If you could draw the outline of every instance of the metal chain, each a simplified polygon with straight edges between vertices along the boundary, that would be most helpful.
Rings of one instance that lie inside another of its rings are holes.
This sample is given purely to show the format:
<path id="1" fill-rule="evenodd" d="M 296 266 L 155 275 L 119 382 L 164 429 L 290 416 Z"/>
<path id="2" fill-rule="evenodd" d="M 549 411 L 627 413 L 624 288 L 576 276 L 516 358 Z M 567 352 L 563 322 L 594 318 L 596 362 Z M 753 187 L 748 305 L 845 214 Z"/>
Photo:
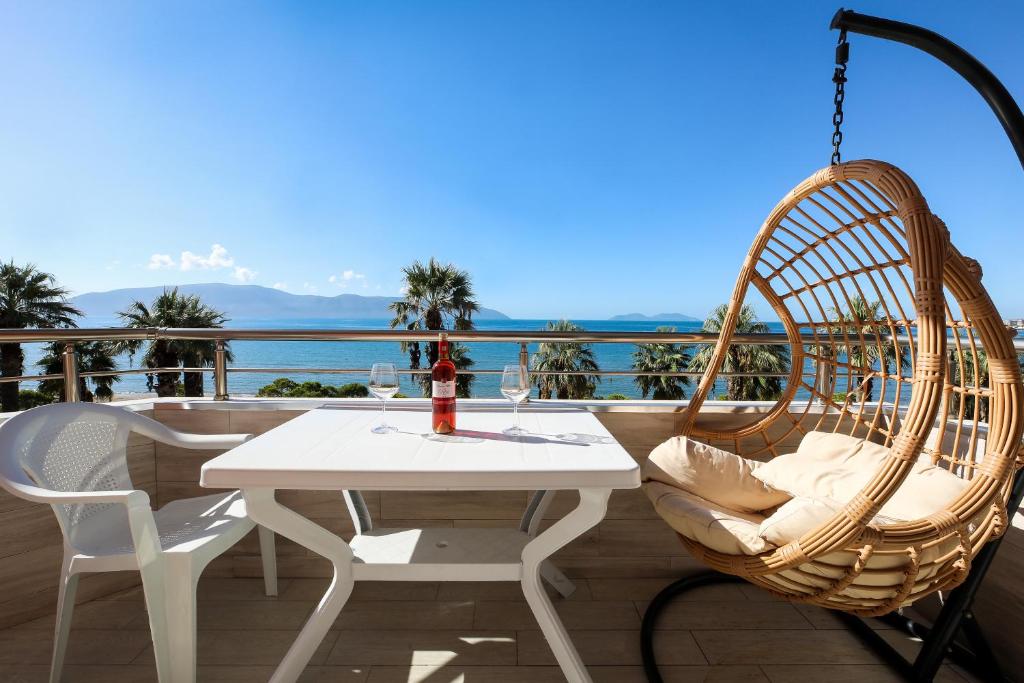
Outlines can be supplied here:
<path id="1" fill-rule="evenodd" d="M 845 96 L 846 70 L 849 57 L 849 45 L 847 41 L 847 33 L 844 28 L 840 33 L 838 43 L 836 47 L 836 65 L 832 79 L 835 84 L 835 93 L 834 97 L 835 111 L 833 115 L 834 130 L 832 136 L 832 142 L 833 150 L 831 160 L 831 165 L 837 165 L 841 163 L 841 157 L 840 148 L 843 138 L 841 127 L 844 119 L 843 104 Z"/>

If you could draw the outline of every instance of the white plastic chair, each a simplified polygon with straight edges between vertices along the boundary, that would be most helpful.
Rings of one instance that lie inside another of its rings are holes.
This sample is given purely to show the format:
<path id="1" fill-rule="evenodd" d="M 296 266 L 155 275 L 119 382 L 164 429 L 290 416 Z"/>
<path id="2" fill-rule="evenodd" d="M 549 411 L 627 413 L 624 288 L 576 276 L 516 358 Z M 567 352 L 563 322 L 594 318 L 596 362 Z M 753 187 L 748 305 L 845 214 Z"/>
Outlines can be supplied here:
<path id="1" fill-rule="evenodd" d="M 206 565 L 245 536 L 255 525 L 246 515 L 245 503 L 238 491 L 175 501 L 154 512 L 144 491 L 134 490 L 127 467 L 126 448 L 130 431 L 167 444 L 189 449 L 227 449 L 247 441 L 252 435 L 198 435 L 178 432 L 144 416 L 112 406 L 83 403 L 45 405 L 17 415 L 0 426 L 0 486 L 18 498 L 51 504 L 64 536 L 64 557 L 60 581 L 50 683 L 60 680 L 80 573 L 137 569 L 141 574 L 159 679 L 163 682 L 194 681 L 196 662 L 196 590 L 199 577 Z M 277 595 L 276 561 L 273 532 L 259 527 L 266 595 Z"/>

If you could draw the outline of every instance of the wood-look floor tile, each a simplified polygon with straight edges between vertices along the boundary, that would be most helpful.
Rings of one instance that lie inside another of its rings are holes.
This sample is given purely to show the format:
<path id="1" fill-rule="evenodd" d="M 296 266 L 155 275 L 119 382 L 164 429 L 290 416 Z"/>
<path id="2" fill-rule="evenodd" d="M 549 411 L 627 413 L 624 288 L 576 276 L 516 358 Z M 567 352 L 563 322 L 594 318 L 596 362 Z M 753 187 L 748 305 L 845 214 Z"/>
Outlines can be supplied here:
<path id="1" fill-rule="evenodd" d="M 506 632 L 463 629 L 455 631 L 429 630 L 403 631 L 378 631 L 366 630 L 341 632 L 327 660 L 328 665 L 442 665 L 446 664 L 469 665 L 514 665 L 516 661 L 516 641 L 514 632 Z"/>
<path id="2" fill-rule="evenodd" d="M 812 625 L 792 604 L 783 603 L 743 601 L 719 602 L 693 601 L 680 601 L 669 603 L 661 612 L 656 625 L 661 629 L 710 630 L 766 629 L 813 629 Z M 647 602 L 637 602 L 637 609 L 642 614 L 646 613 L 648 606 Z"/>
<path id="3" fill-rule="evenodd" d="M 520 582 L 512 581 L 500 582 L 441 582 L 437 599 L 442 600 L 503 601 L 525 601 Z M 591 596 L 587 579 L 578 579 L 573 581 L 575 589 L 571 595 L 567 597 L 562 596 L 545 581 L 544 585 L 547 593 L 553 601 L 570 601 L 590 600 Z"/>
<path id="4" fill-rule="evenodd" d="M 66 664 L 95 664 L 100 665 L 129 664 L 151 644 L 149 631 L 85 629 L 72 632 L 68 642 Z M 50 662 L 52 647 L 52 634 L 45 634 L 37 629 L 9 629 L 0 632 L 0 665 L 46 664 Z"/>
<path id="5" fill-rule="evenodd" d="M 440 629 L 444 630 L 473 628 L 474 603 L 467 601 L 440 602 L 436 601 L 349 601 L 333 625 L 333 630 L 401 630 Z M 502 628 L 494 626 L 485 626 L 485 628 Z"/>
<path id="6" fill-rule="evenodd" d="M 438 597 L 438 582 L 410 582 L 360 581 L 355 583 L 350 601 L 378 600 L 385 601 L 431 601 Z M 282 588 L 277 600 L 292 601 L 302 601 L 317 603 L 324 595 L 330 582 L 329 577 L 321 578 L 300 578 L 290 579 L 287 586 Z M 261 586 L 263 579 L 258 579 Z"/>
<path id="7" fill-rule="evenodd" d="M 259 665 L 276 667 L 281 661 L 298 634 L 298 631 L 220 630 L 200 631 L 198 641 L 198 662 L 200 666 L 242 666 Z M 320 645 L 311 660 L 311 664 L 323 664 L 336 639 L 336 633 L 330 633 Z M 149 661 L 153 660 L 151 649 L 147 654 Z"/>
<path id="8" fill-rule="evenodd" d="M 593 600 L 620 600 L 649 601 L 664 588 L 674 582 L 677 578 L 619 578 L 613 579 L 596 578 L 588 580 Z M 673 599 L 677 601 L 708 601 L 721 602 L 730 601 L 745 602 L 747 598 L 738 584 L 717 584 L 703 587 L 685 592 Z"/>
<path id="9" fill-rule="evenodd" d="M 124 600 L 100 600 L 76 605 L 73 611 L 72 624 L 73 630 L 88 629 L 117 629 L 129 627 L 134 628 L 134 622 L 141 617 L 142 623 L 141 628 L 149 628 L 147 615 L 144 603 Z M 43 631 L 53 631 L 55 623 L 55 613 L 21 625 L 17 628 L 37 629 Z"/>
<path id="10" fill-rule="evenodd" d="M 201 683 L 249 683 L 269 680 L 275 670 L 275 666 L 200 666 L 197 670 L 197 680 Z M 368 667 L 324 666 L 311 665 L 306 668 L 298 679 L 298 683 L 365 683 L 369 674 Z"/>
<path id="11" fill-rule="evenodd" d="M 576 557 L 567 557 L 558 559 L 557 565 L 569 578 L 646 578 L 669 577 L 678 578 L 680 572 L 672 567 L 668 557 L 598 557 L 594 558 Z"/>
<path id="12" fill-rule="evenodd" d="M 830 683 L 864 683 L 868 680 L 872 683 L 898 683 L 905 680 L 891 668 L 882 664 L 868 665 L 766 665 L 761 667 L 772 683 L 805 683 L 809 681 L 826 681 Z M 942 667 L 935 679 L 936 683 L 964 683 L 964 680 L 948 667 Z"/>
<path id="13" fill-rule="evenodd" d="M 242 628 L 253 631 L 300 629 L 313 609 L 312 603 L 293 601 L 254 601 L 234 600 L 219 602 L 200 602 L 198 606 L 197 619 L 200 632 L 216 630 L 232 630 Z"/>
<path id="14" fill-rule="evenodd" d="M 579 628 L 592 630 L 623 629 L 639 628 L 639 617 L 634 604 L 628 601 L 577 601 L 563 601 L 554 603 L 556 611 L 567 629 Z M 533 613 L 526 602 L 510 601 L 482 601 L 476 604 L 475 628 L 524 630 L 540 628 Z"/>
<path id="15" fill-rule="evenodd" d="M 772 664 L 876 664 L 879 660 L 855 636 L 845 631 L 815 630 L 788 631 L 784 630 L 756 630 L 692 631 L 694 636 L 711 664 L 757 664 L 762 666 Z"/>
<path id="16" fill-rule="evenodd" d="M 664 683 L 768 683 L 768 679 L 758 666 L 662 666 L 658 668 Z M 589 666 L 588 670 L 595 683 L 649 683 L 642 666 Z"/>
<path id="17" fill-rule="evenodd" d="M 594 631 L 569 629 L 570 637 L 584 662 L 589 666 L 612 665 L 641 665 L 638 630 Z M 707 661 L 690 633 L 685 631 L 663 632 L 662 637 L 655 639 L 655 650 L 659 663 L 666 666 L 677 665 L 706 665 Z M 521 631 L 517 633 L 518 647 L 518 662 L 520 666 L 546 665 L 557 663 L 548 643 L 541 631 Z"/>
<path id="18" fill-rule="evenodd" d="M 77 683 L 157 683 L 156 667 L 131 665 L 65 665 L 62 680 Z M 0 668 L 0 683 L 48 683 L 50 666 L 41 664 Z"/>
<path id="19" fill-rule="evenodd" d="M 490 666 L 462 666 L 453 664 L 449 666 L 376 666 L 371 669 L 367 683 L 559 683 L 565 683 L 565 677 L 557 666 L 541 667 Z"/>
<path id="20" fill-rule="evenodd" d="M 197 597 L 200 604 L 208 600 L 220 601 L 243 600 L 269 601 L 274 602 L 278 601 L 281 597 L 267 596 L 265 592 L 263 578 L 224 578 L 204 577 L 199 580 Z M 278 590 L 279 596 L 283 596 L 288 590 L 292 580 L 287 578 L 278 578 Z"/>

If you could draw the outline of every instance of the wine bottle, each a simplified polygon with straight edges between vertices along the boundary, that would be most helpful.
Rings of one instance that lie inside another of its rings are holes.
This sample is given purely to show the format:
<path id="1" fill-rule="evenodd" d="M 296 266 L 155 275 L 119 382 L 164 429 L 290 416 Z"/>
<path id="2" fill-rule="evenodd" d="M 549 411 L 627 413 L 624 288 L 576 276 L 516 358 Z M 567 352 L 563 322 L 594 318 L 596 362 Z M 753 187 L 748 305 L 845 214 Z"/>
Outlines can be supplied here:
<path id="1" fill-rule="evenodd" d="M 432 382 L 432 426 L 435 433 L 447 434 L 453 432 L 456 427 L 456 370 L 454 364 L 449 358 L 449 345 L 446 333 L 441 333 L 438 346 L 439 354 L 437 362 L 433 365 L 431 374 Z"/>

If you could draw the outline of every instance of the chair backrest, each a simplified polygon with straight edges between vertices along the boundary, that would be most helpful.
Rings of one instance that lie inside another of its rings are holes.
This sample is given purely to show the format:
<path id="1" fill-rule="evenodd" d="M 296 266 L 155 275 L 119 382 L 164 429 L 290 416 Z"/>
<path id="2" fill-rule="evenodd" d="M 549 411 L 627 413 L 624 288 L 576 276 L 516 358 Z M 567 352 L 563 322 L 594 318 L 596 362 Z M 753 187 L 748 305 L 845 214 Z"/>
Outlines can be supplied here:
<path id="1" fill-rule="evenodd" d="M 0 426 L 0 477 L 12 482 L 32 485 L 53 491 L 74 492 L 129 490 L 134 489 L 127 466 L 126 449 L 133 416 L 127 411 L 115 407 L 86 403 L 62 403 L 38 407 L 15 416 Z M 77 526 L 94 515 L 111 508 L 113 504 L 59 504 L 52 506 L 65 536 L 72 541 Z"/>
<path id="2" fill-rule="evenodd" d="M 1022 404 L 1020 370 L 1011 337 L 981 282 L 981 268 L 950 245 L 947 227 L 931 211 L 914 182 L 899 169 L 884 162 L 865 160 L 824 168 L 793 189 L 771 213 L 758 234 L 740 273 L 711 366 L 703 377 L 682 425 L 683 432 L 762 460 L 788 451 L 809 430 L 840 432 L 890 445 L 900 461 L 926 457 L 964 478 L 973 479 L 980 473 L 1005 483 L 1017 455 L 1021 436 Z M 749 289 L 754 289 L 775 311 L 789 336 L 790 373 L 774 406 L 741 426 L 722 430 L 703 429 L 695 422 L 701 403 L 713 389 L 731 348 L 735 325 Z"/>

